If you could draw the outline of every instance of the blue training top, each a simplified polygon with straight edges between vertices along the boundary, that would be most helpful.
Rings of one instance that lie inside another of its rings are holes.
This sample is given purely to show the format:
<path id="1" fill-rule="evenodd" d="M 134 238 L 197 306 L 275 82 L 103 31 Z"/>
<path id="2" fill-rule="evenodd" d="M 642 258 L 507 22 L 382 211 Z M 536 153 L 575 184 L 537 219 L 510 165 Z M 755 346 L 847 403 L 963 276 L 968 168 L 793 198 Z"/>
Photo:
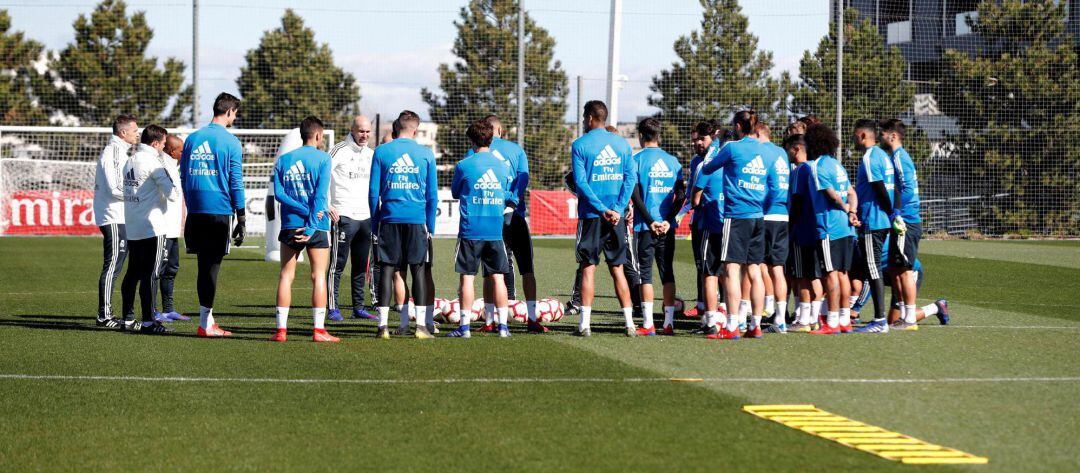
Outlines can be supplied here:
<path id="1" fill-rule="evenodd" d="M 492 152 L 479 152 L 465 158 L 456 165 L 452 181 L 451 190 L 453 197 L 459 200 L 459 237 L 468 240 L 481 240 L 496 241 L 503 239 L 503 213 L 509 202 L 515 202 L 517 197 L 510 189 L 513 179 L 511 172 L 504 159 L 499 158 Z"/>
<path id="2" fill-rule="evenodd" d="M 817 221 L 813 205 L 817 192 L 810 161 L 798 165 L 793 172 L 791 191 L 792 196 L 799 194 L 802 204 L 798 215 L 790 215 L 792 237 L 798 245 L 808 245 L 816 243 L 820 239 L 817 229 Z"/>
<path id="3" fill-rule="evenodd" d="M 788 156 L 785 150 L 771 142 L 765 142 L 761 144 L 766 150 L 766 166 L 772 166 L 773 172 L 768 175 L 766 201 L 764 205 L 764 215 L 769 216 L 780 216 L 787 217 L 788 213 L 790 178 L 791 169 Z M 770 159 L 774 160 L 770 164 Z"/>
<path id="4" fill-rule="evenodd" d="M 514 212 L 522 217 L 526 217 L 527 209 L 525 203 L 525 199 L 530 177 L 529 172 L 528 159 L 524 150 L 515 142 L 499 138 L 494 138 L 490 147 L 492 155 L 504 161 L 509 167 L 513 178 L 510 189 L 516 196 L 518 206 Z M 475 152 L 471 148 L 465 153 L 465 158 L 472 156 Z"/>
<path id="5" fill-rule="evenodd" d="M 861 221 L 863 230 L 883 230 L 891 227 L 889 216 L 880 205 L 871 183 L 878 182 L 884 182 L 890 203 L 896 205 L 893 201 L 894 183 L 894 167 L 887 153 L 878 146 L 872 146 L 866 150 L 861 160 L 857 171 L 856 190 L 858 201 L 858 214 Z"/>
<path id="6" fill-rule="evenodd" d="M 621 214 L 626 210 L 636 181 L 636 171 L 631 148 L 624 138 L 597 127 L 575 140 L 572 145 L 571 161 L 578 200 L 578 219 L 597 218 L 607 211 L 613 210 Z"/>
<path id="7" fill-rule="evenodd" d="M 242 148 L 239 140 L 222 125 L 211 123 L 188 136 L 184 143 L 180 165 L 180 175 L 184 197 L 188 213 L 197 213 L 223 215 L 230 215 L 246 206 L 242 170 Z"/>
<path id="8" fill-rule="evenodd" d="M 836 240 L 853 235 L 846 210 L 838 205 L 827 196 L 825 189 L 833 189 L 846 205 L 848 197 L 848 191 L 850 184 L 846 171 L 836 159 L 830 155 L 824 155 L 809 163 L 815 186 L 812 190 L 812 203 L 816 220 L 817 238 Z"/>
<path id="9" fill-rule="evenodd" d="M 331 175 L 331 159 L 328 153 L 305 144 L 305 146 L 281 156 L 275 164 L 272 175 L 275 199 L 281 204 L 281 229 L 304 229 L 304 234 L 311 235 L 317 230 L 329 231 L 331 218 L 328 213 L 328 200 Z M 317 215 L 322 212 L 321 218 Z"/>
<path id="10" fill-rule="evenodd" d="M 643 200 L 646 208 L 649 212 L 652 219 L 657 222 L 665 221 L 665 216 L 670 215 L 675 195 L 674 188 L 676 181 L 682 179 L 682 168 L 677 158 L 658 147 L 648 147 L 636 154 L 634 158 L 637 162 L 638 172 L 637 181 L 642 186 Z M 635 219 L 635 231 L 648 231 L 648 227 L 643 219 Z M 675 224 L 673 217 L 669 222 L 674 228 Z"/>
<path id="11" fill-rule="evenodd" d="M 379 223 L 426 224 L 429 234 L 434 234 L 438 200 L 437 173 L 434 155 L 430 149 L 409 138 L 399 138 L 376 148 L 372 161 L 371 179 L 369 190 L 369 203 L 372 215 L 372 230 L 377 230 Z"/>
<path id="12" fill-rule="evenodd" d="M 776 172 L 773 166 L 766 166 L 764 158 L 768 153 L 759 141 L 748 136 L 737 141 L 728 143 L 722 147 L 716 157 L 703 165 L 701 172 L 702 176 L 711 175 L 723 168 L 724 217 L 734 219 L 763 218 L 763 207 L 766 197 L 768 174 Z"/>
<path id="13" fill-rule="evenodd" d="M 911 222 L 916 223 L 921 222 L 919 186 L 915 163 L 904 147 L 900 147 L 893 152 L 892 158 L 896 176 L 896 184 L 900 186 L 901 201 L 900 205 L 901 215 L 905 222 Z"/>

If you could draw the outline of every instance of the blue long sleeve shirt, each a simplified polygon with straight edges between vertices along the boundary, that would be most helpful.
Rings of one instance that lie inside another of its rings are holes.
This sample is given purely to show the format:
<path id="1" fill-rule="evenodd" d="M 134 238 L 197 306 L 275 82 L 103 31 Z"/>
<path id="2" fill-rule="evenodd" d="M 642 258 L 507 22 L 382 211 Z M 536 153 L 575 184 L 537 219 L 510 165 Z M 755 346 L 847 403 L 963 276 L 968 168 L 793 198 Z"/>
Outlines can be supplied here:
<path id="1" fill-rule="evenodd" d="M 766 142 L 761 144 L 767 152 L 765 156 L 766 166 L 771 166 L 773 172 L 768 175 L 768 192 L 764 208 L 764 215 L 771 216 L 787 218 L 788 212 L 790 177 L 791 169 L 787 153 L 780 147 L 771 142 Z"/>
<path id="2" fill-rule="evenodd" d="M 188 136 L 184 144 L 180 165 L 180 177 L 188 213 L 197 213 L 223 215 L 229 215 L 246 206 L 244 191 L 242 168 L 242 148 L 239 140 L 224 127 L 215 123 L 211 123 Z"/>
<path id="3" fill-rule="evenodd" d="M 514 212 L 523 218 L 527 212 L 526 203 L 526 194 L 530 180 L 528 158 L 524 150 L 515 142 L 499 138 L 494 138 L 490 147 L 492 154 L 497 158 L 506 162 L 510 170 L 513 181 L 509 189 L 515 194 L 517 201 L 517 207 Z M 466 153 L 465 158 L 468 158 L 474 154 L 474 150 L 470 149 Z"/>
<path id="4" fill-rule="evenodd" d="M 891 225 L 889 216 L 878 202 L 878 197 L 873 188 L 873 182 L 883 182 L 886 189 L 890 203 L 894 205 L 894 169 L 892 161 L 886 152 L 878 146 L 871 146 L 865 152 L 857 169 L 855 189 L 858 201 L 858 217 L 862 221 L 864 230 L 877 230 L 888 229 Z"/>
<path id="5" fill-rule="evenodd" d="M 770 166 L 766 166 L 763 158 L 767 154 L 761 143 L 751 137 L 745 137 L 738 141 L 728 143 L 722 147 L 716 157 L 702 165 L 700 180 L 722 169 L 725 218 L 742 219 L 763 217 L 763 208 L 766 197 L 768 175 L 776 171 Z"/>
<path id="6" fill-rule="evenodd" d="M 642 150 L 634 157 L 637 162 L 638 172 L 637 180 L 641 184 L 644 204 L 652 219 L 658 222 L 664 221 L 671 211 L 675 195 L 674 188 L 676 180 L 682 180 L 682 168 L 677 158 L 657 147 L 650 147 Z M 635 218 L 635 231 L 645 231 L 649 229 L 644 219 Z M 669 222 L 674 226 L 674 221 Z"/>
<path id="7" fill-rule="evenodd" d="M 330 217 L 328 211 L 331 170 L 331 159 L 328 154 L 311 146 L 305 146 L 283 155 L 276 162 L 272 176 L 275 198 L 281 205 L 281 213 L 282 229 L 304 229 L 304 234 L 310 235 L 319 230 L 330 231 Z"/>
<path id="8" fill-rule="evenodd" d="M 369 204 L 372 215 L 372 226 L 374 232 L 380 223 L 426 224 L 429 234 L 435 234 L 435 220 L 438 202 L 437 173 L 435 159 L 431 150 L 408 138 L 399 138 L 376 148 L 372 161 L 371 178 L 369 192 Z"/>
<path id="9" fill-rule="evenodd" d="M 503 239 L 503 213 L 510 202 L 516 202 L 517 196 L 511 191 L 512 174 L 504 159 L 496 157 L 493 152 L 482 152 L 473 154 L 459 162 L 455 168 L 451 189 L 453 197 L 459 200 L 459 237 L 469 240 L 477 240 L 498 241 Z"/>
<path id="10" fill-rule="evenodd" d="M 900 147 L 893 152 L 892 156 L 895 172 L 895 183 L 900 186 L 901 202 L 897 205 L 901 211 L 901 215 L 906 222 L 921 223 L 919 185 L 915 163 L 909 154 L 904 148 Z"/>
<path id="11" fill-rule="evenodd" d="M 637 182 L 632 151 L 626 140 L 600 127 L 590 131 L 573 142 L 571 160 L 578 201 L 578 219 L 597 218 L 610 209 L 622 214 L 626 210 L 634 187 Z"/>

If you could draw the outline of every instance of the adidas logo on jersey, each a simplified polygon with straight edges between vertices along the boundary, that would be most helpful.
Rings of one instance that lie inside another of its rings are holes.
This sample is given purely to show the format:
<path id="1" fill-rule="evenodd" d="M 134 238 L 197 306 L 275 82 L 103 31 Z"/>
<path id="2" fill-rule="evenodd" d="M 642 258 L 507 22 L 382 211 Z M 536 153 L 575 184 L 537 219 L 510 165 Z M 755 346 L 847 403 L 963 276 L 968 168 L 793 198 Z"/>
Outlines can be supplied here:
<path id="1" fill-rule="evenodd" d="M 609 166 L 621 164 L 621 159 L 611 147 L 610 145 L 606 145 L 594 161 L 594 166 Z"/>
<path id="2" fill-rule="evenodd" d="M 760 155 L 758 155 L 750 162 L 741 169 L 744 174 L 763 175 L 767 175 L 767 171 L 763 163 L 763 161 Z"/>
<path id="3" fill-rule="evenodd" d="M 494 190 L 503 188 L 501 183 L 492 169 L 488 169 L 474 185 L 474 188 L 480 190 Z"/>
<path id="4" fill-rule="evenodd" d="M 191 160 L 214 160 L 215 156 L 208 142 L 205 141 L 192 151 L 190 157 Z"/>
<path id="5" fill-rule="evenodd" d="M 669 178 L 674 176 L 674 174 L 666 164 L 663 160 L 658 160 L 652 167 L 648 173 L 648 177 L 653 178 Z"/>
<path id="6" fill-rule="evenodd" d="M 419 174 L 419 167 L 415 165 L 409 154 L 406 153 L 397 159 L 391 166 L 389 170 L 390 173 L 399 174 L 409 173 L 414 174 Z"/>
<path id="7" fill-rule="evenodd" d="M 297 161 L 286 171 L 283 180 L 286 181 L 305 181 L 309 179 L 309 174 L 301 161 Z"/>

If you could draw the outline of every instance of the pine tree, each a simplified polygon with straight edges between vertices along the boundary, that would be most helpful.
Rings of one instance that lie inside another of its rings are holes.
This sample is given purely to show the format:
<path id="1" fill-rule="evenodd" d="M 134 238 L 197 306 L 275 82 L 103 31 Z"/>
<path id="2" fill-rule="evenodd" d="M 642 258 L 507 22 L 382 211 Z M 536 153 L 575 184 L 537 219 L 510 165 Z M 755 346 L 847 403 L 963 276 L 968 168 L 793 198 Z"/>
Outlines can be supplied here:
<path id="1" fill-rule="evenodd" d="M 780 81 L 769 76 L 773 66 L 772 53 L 758 50 L 758 38 L 748 31 L 748 22 L 736 0 L 699 0 L 704 12 L 699 29 L 674 41 L 674 50 L 679 59 L 667 70 L 654 77 L 650 88 L 653 93 L 648 100 L 649 104 L 660 109 L 658 116 L 665 125 L 665 148 L 688 158 L 690 129 L 696 122 L 707 119 L 729 120 L 734 112 L 748 108 L 758 111 L 760 117 L 768 123 L 774 123 L 782 117 L 777 112 L 781 87 Z"/>
<path id="2" fill-rule="evenodd" d="M 258 46 L 246 52 L 246 62 L 236 82 L 243 101 L 237 125 L 246 128 L 294 128 L 307 116 L 317 116 L 330 128 L 340 132 L 348 128 L 354 115 L 359 112 L 360 89 L 353 75 L 335 65 L 332 52 L 328 45 L 316 43 L 314 31 L 305 26 L 303 19 L 289 8 L 283 16 L 279 28 L 265 32 Z"/>
<path id="3" fill-rule="evenodd" d="M 11 31 L 11 18 L 6 10 L 0 10 L 0 124 L 9 125 L 39 125 L 48 123 L 43 110 L 35 105 L 32 92 L 37 73 L 33 69 L 32 63 L 37 60 L 43 50 L 43 46 L 38 42 L 25 38 L 22 31 Z"/>
<path id="4" fill-rule="evenodd" d="M 59 112 L 78 119 L 79 124 L 85 126 L 109 126 L 115 116 L 124 113 L 135 115 L 140 124 L 159 123 L 174 125 L 187 121 L 190 108 L 190 87 L 182 87 L 185 65 L 178 59 L 168 58 L 160 68 L 157 58 L 145 54 L 154 32 L 147 24 L 144 12 L 139 11 L 128 17 L 123 0 L 103 0 L 90 15 L 80 15 L 74 23 L 75 39 L 60 52 L 57 60 L 50 64 L 49 79 L 65 85 L 55 88 L 40 88 L 35 90 L 49 112 Z"/>
<path id="5" fill-rule="evenodd" d="M 440 64 L 439 69 L 441 95 L 426 88 L 422 92 L 422 98 L 428 105 L 432 121 L 439 125 L 439 142 L 447 164 L 461 159 L 470 146 L 464 133 L 470 122 L 490 114 L 500 115 L 508 139 L 516 141 L 520 127 L 517 122 L 518 0 L 471 0 L 467 6 L 460 8 L 460 19 L 454 22 L 458 33 L 452 49 L 458 60 L 451 64 Z M 555 39 L 526 14 L 525 23 L 525 149 L 529 157 L 531 181 L 538 186 L 558 186 L 568 163 L 567 149 L 571 135 L 563 123 L 567 108 L 568 82 L 560 62 L 554 59 Z"/>
<path id="6" fill-rule="evenodd" d="M 1013 231 L 1076 236 L 1080 220 L 1080 138 L 1077 134 L 1080 121 L 1080 77 L 1076 43 L 1066 28 L 1065 2 L 1004 0 L 980 3 L 977 20 L 971 22 L 972 29 L 984 42 L 975 55 L 951 50 L 946 52 L 944 72 L 938 96 L 944 113 L 957 119 L 961 134 L 950 139 L 957 145 L 951 159 L 970 176 L 965 181 L 975 185 L 968 191 L 989 196 L 1005 193 L 1004 198 L 993 198 L 977 207 L 983 229 L 996 234 Z"/>

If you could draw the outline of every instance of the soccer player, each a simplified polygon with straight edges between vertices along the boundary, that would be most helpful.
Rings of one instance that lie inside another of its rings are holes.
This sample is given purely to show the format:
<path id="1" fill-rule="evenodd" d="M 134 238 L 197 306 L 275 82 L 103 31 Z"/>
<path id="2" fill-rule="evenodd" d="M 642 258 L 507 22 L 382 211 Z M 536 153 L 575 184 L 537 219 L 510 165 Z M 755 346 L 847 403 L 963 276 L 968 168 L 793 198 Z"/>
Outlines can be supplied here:
<path id="1" fill-rule="evenodd" d="M 623 313 L 626 326 L 626 336 L 633 337 L 637 335 L 628 286 L 622 266 L 627 262 L 626 225 L 620 221 L 628 205 L 633 188 L 636 184 L 636 173 L 632 166 L 633 160 L 632 151 L 626 140 L 605 129 L 608 116 L 607 106 L 602 101 L 594 100 L 585 104 L 583 114 L 584 135 L 573 142 L 571 160 L 578 203 L 578 224 L 576 254 L 582 273 L 582 306 L 579 325 L 573 335 L 586 337 L 591 336 L 591 313 L 595 287 L 595 271 L 602 250 L 605 256 L 614 284 L 617 298 Z"/>
<path id="2" fill-rule="evenodd" d="M 760 265 L 765 262 L 764 207 L 767 195 L 768 181 L 775 178 L 775 168 L 766 165 L 767 149 L 752 136 L 757 126 L 757 114 L 750 109 L 735 113 L 732 123 L 736 141 L 727 143 L 712 160 L 702 165 L 700 179 L 723 180 L 723 222 L 717 234 L 714 225 L 704 237 L 706 286 L 707 292 L 718 284 L 717 276 L 723 272 L 726 277 L 725 293 L 729 309 L 733 301 L 741 299 L 742 273 L 749 273 L 752 322 L 747 326 L 745 337 L 758 339 L 763 335 L 760 326 L 764 303 L 764 287 Z M 728 339 L 739 339 L 739 316 L 729 312 L 727 324 L 709 338 Z M 719 317 L 715 311 L 712 317 Z"/>
<path id="3" fill-rule="evenodd" d="M 808 188 L 809 200 L 815 216 L 818 258 L 821 264 L 825 280 L 825 291 L 827 302 L 827 322 L 811 333 L 832 334 L 850 331 L 850 282 L 847 274 L 850 268 L 853 248 L 851 225 L 858 223 L 856 206 L 849 203 L 849 181 L 846 170 L 832 155 L 838 148 L 839 142 L 834 132 L 824 124 L 808 126 L 805 138 L 811 175 Z"/>
<path id="4" fill-rule="evenodd" d="M 97 326 L 111 329 L 122 328 L 122 322 L 112 316 L 112 300 L 113 288 L 123 267 L 127 254 L 123 174 L 123 168 L 127 161 L 130 150 L 139 140 L 138 126 L 135 118 L 129 115 L 120 115 L 114 121 L 112 127 L 112 135 L 99 157 L 96 168 L 93 202 L 93 210 L 95 222 L 103 236 L 103 248 L 104 258 L 98 286 L 98 311 L 96 321 Z"/>
<path id="5" fill-rule="evenodd" d="M 787 272 L 792 278 L 796 287 L 797 303 L 792 325 L 788 329 L 794 332 L 810 332 L 814 302 L 820 294 L 820 283 L 816 284 L 822 276 L 821 267 L 818 251 L 819 246 L 816 220 L 812 202 L 816 186 L 813 181 L 813 174 L 808 159 L 806 143 L 802 134 L 795 134 L 785 138 L 783 145 L 794 168 L 790 177 L 789 218 L 790 251 L 787 263 Z"/>
<path id="6" fill-rule="evenodd" d="M 505 221 L 511 219 L 517 204 L 517 195 L 511 187 L 514 179 L 512 167 L 507 165 L 505 158 L 498 157 L 492 148 L 495 129 L 490 119 L 480 119 L 470 125 L 466 134 L 473 146 L 473 152 L 456 165 L 451 187 L 452 196 L 459 201 L 459 226 L 455 270 L 460 276 L 459 293 L 462 313 L 459 327 L 447 335 L 451 337 L 470 338 L 471 309 L 474 298 L 474 280 L 476 272 L 483 266 L 486 286 L 491 285 L 491 295 L 485 294 L 496 307 L 498 335 L 502 338 L 510 337 L 508 326 L 508 297 L 503 275 L 510 271 L 507 249 L 509 244 L 503 242 Z"/>
<path id="7" fill-rule="evenodd" d="M 898 199 L 896 205 L 902 225 L 903 231 L 894 231 L 891 237 L 890 256 L 889 266 L 892 273 L 894 289 L 900 293 L 901 304 L 899 328 L 903 329 L 918 321 L 918 317 L 910 313 L 916 310 L 917 289 L 914 280 L 914 265 L 918 257 L 918 250 L 922 232 L 918 178 L 914 161 L 903 146 L 906 130 L 904 123 L 897 119 L 888 119 L 881 124 L 882 140 L 891 151 L 893 164 L 897 178 Z"/>
<path id="8" fill-rule="evenodd" d="M 762 277 L 765 287 L 765 314 L 774 316 L 770 331 L 784 334 L 787 330 L 786 321 L 788 288 L 785 272 L 789 249 L 789 211 L 788 206 L 791 168 L 787 151 L 771 142 L 769 125 L 759 121 L 755 129 L 754 137 L 761 142 L 766 151 L 766 166 L 771 166 L 775 172 L 769 174 L 767 197 L 764 209 L 765 266 L 762 269 Z"/>
<path id="9" fill-rule="evenodd" d="M 179 270 L 179 241 L 183 220 L 183 197 L 180 189 L 179 162 L 182 155 L 184 141 L 175 135 L 167 135 L 164 148 L 160 157 L 165 168 L 176 185 L 177 199 L 167 201 L 165 214 L 166 228 L 165 235 L 166 241 L 162 256 L 162 270 L 159 282 L 162 302 L 162 311 L 156 318 L 160 321 L 188 321 L 188 317 L 175 310 L 174 301 L 174 288 L 175 278 Z"/>
<path id="10" fill-rule="evenodd" d="M 197 255 L 197 289 L 200 307 L 200 320 L 197 335 L 201 337 L 217 337 L 230 336 L 231 332 L 220 329 L 213 316 L 213 307 L 216 295 L 218 275 L 223 258 L 230 250 L 230 243 L 238 246 L 243 243 L 246 229 L 246 206 L 242 170 L 242 148 L 239 140 L 227 130 L 236 119 L 240 104 L 239 99 L 227 93 L 221 93 L 215 98 L 212 122 L 188 136 L 185 141 L 180 166 L 181 181 L 188 214 L 184 231 L 186 250 Z M 232 222 L 234 214 L 237 222 L 234 228 Z"/>
<path id="11" fill-rule="evenodd" d="M 642 327 L 638 329 L 637 335 L 651 336 L 656 334 L 653 318 L 654 292 L 652 281 L 652 268 L 655 259 L 663 288 L 663 334 L 673 335 L 676 290 L 673 266 L 675 243 L 675 215 L 681 207 L 685 192 L 681 165 L 677 159 L 660 148 L 661 122 L 655 118 L 646 118 L 638 123 L 637 129 L 643 149 L 633 157 L 637 163 L 637 182 L 632 199 L 634 206 L 634 252 L 637 258 L 643 320 Z M 631 291 L 635 289 L 631 281 Z"/>
<path id="12" fill-rule="evenodd" d="M 874 320 L 855 331 L 862 333 L 888 333 L 887 310 L 884 305 L 885 280 L 880 269 L 885 240 L 889 236 L 893 211 L 894 185 L 894 167 L 888 154 L 877 145 L 877 124 L 874 120 L 862 119 L 856 122 L 853 132 L 854 149 L 863 153 L 857 171 L 855 188 L 858 201 L 858 218 L 860 222 L 858 242 L 860 256 L 854 263 L 852 274 L 854 278 L 867 281 L 870 286 L 871 296 L 874 302 Z"/>
<path id="13" fill-rule="evenodd" d="M 329 265 L 330 241 L 329 191 L 331 179 L 331 157 L 321 149 L 324 138 L 324 125 L 318 118 L 309 116 L 300 123 L 300 130 L 304 146 L 281 156 L 275 164 L 272 174 L 275 198 L 281 205 L 281 229 L 277 239 L 281 242 L 281 268 L 277 290 L 276 309 L 277 329 L 270 341 L 283 342 L 287 341 L 287 323 L 292 297 L 292 285 L 300 253 L 306 249 L 311 268 L 312 292 L 312 307 L 314 327 L 313 342 L 340 342 L 339 338 L 330 335 L 325 328 L 327 297 L 327 270 Z"/>
<path id="14" fill-rule="evenodd" d="M 681 211 L 677 221 L 681 221 L 682 216 L 692 208 L 694 212 L 691 216 L 691 240 L 696 273 L 696 282 L 697 290 L 695 307 L 685 311 L 687 317 L 700 316 L 705 327 L 705 312 L 704 275 L 702 270 L 703 258 L 700 245 L 704 218 L 698 207 L 698 203 L 688 198 Z M 691 133 L 691 147 L 695 154 L 689 163 L 687 189 L 695 190 L 701 164 L 712 148 L 713 136 L 718 129 L 709 121 L 703 121 L 696 124 Z"/>
<path id="15" fill-rule="evenodd" d="M 429 284 L 427 263 L 431 261 L 431 236 L 435 230 L 435 217 L 438 203 L 437 174 L 434 156 L 430 149 L 417 143 L 415 137 L 421 120 L 415 112 L 405 110 L 398 117 L 401 128 L 398 138 L 377 148 L 373 156 L 369 194 L 369 205 L 372 215 L 372 224 L 378 263 L 381 267 L 378 300 L 378 338 L 389 339 L 387 324 L 390 300 L 394 286 L 393 279 L 396 268 L 400 267 L 412 273 L 412 292 L 417 319 L 415 337 L 422 339 L 434 338 L 426 325 L 420 321 L 420 314 L 426 313 L 425 301 L 429 300 L 428 291 L 434 290 Z"/>
<path id="16" fill-rule="evenodd" d="M 332 220 L 330 257 L 332 276 L 327 276 L 332 286 L 326 293 L 329 297 L 327 318 L 332 321 L 342 321 L 338 297 L 341 277 L 352 253 L 351 275 L 352 318 L 370 319 L 377 318 L 364 309 L 365 278 L 368 267 L 368 258 L 371 248 L 371 226 L 368 196 L 372 158 L 375 152 L 367 145 L 373 130 L 370 122 L 365 116 L 356 116 L 353 121 L 349 135 L 331 149 L 330 207 L 329 214 Z"/>
<path id="17" fill-rule="evenodd" d="M 161 334 L 171 331 L 155 320 L 158 285 L 163 259 L 162 253 L 166 248 L 166 233 L 168 224 L 166 220 L 167 202 L 178 200 L 177 185 L 159 157 L 165 144 L 167 133 L 165 129 L 157 125 L 149 125 L 143 130 L 137 151 L 124 165 L 124 207 L 128 245 L 131 257 L 121 288 L 125 330 L 154 334 Z M 136 288 L 140 295 L 142 318 L 141 323 L 135 320 L 134 303 Z"/>

